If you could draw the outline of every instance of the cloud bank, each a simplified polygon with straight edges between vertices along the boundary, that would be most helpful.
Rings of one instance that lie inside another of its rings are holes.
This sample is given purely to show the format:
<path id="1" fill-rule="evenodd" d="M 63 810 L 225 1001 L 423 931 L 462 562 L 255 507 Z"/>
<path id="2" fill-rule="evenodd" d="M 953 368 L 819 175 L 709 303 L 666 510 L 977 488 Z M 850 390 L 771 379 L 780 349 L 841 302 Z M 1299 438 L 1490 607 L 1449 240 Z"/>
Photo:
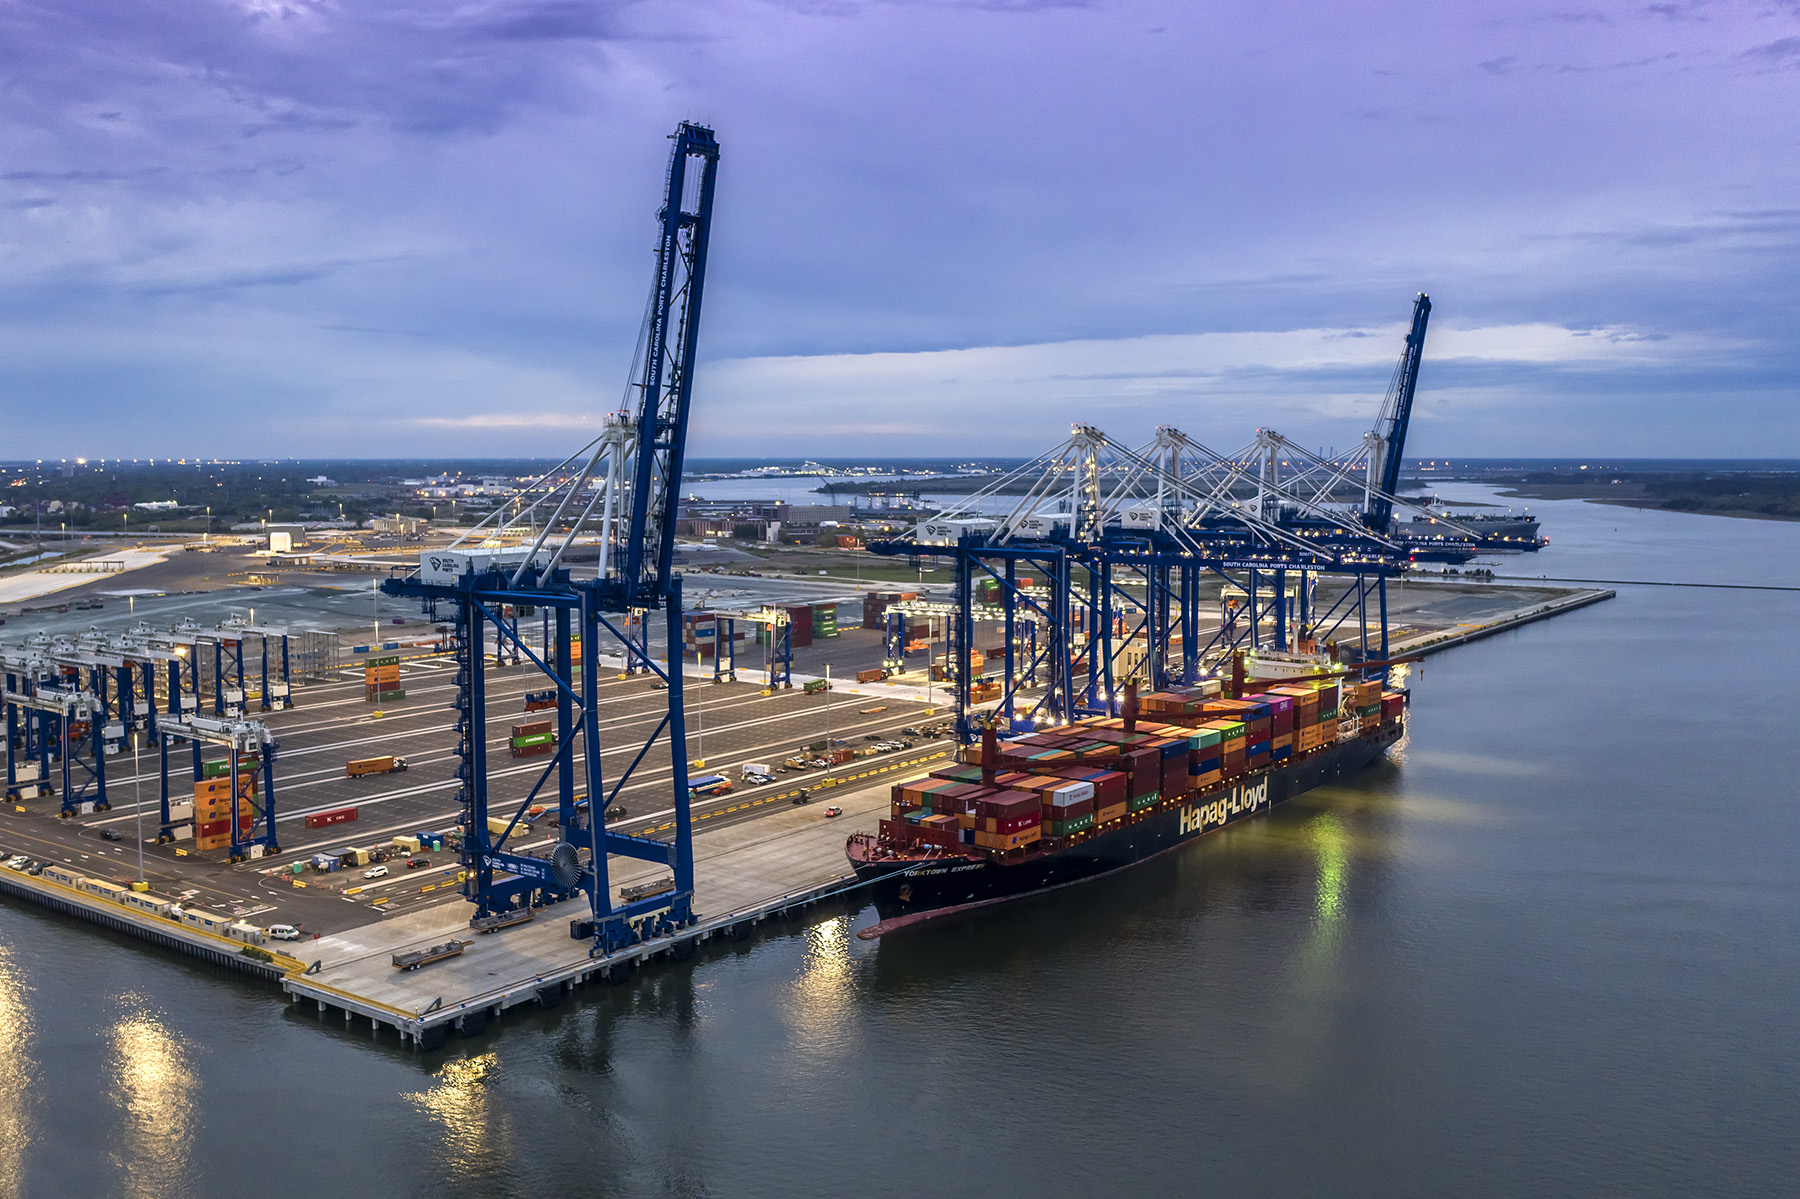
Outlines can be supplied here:
<path id="1" fill-rule="evenodd" d="M 1307 442 L 1348 444 L 1384 388 L 1414 292 L 1435 299 L 1414 444 L 1421 453 L 1789 454 L 1799 431 L 1800 359 L 1790 327 L 1800 275 L 1796 134 L 1800 15 L 1792 6 L 1597 6 L 1119 2 L 1087 4 L 719 0 L 674 4 L 324 0 L 0 0 L 0 456 L 560 454 L 622 396 L 645 291 L 667 132 L 684 117 L 713 123 L 724 147 L 692 448 L 705 454 L 1025 453 L 1057 439 L 1071 420 L 1182 428 L 1232 446 L 1264 424 Z"/>

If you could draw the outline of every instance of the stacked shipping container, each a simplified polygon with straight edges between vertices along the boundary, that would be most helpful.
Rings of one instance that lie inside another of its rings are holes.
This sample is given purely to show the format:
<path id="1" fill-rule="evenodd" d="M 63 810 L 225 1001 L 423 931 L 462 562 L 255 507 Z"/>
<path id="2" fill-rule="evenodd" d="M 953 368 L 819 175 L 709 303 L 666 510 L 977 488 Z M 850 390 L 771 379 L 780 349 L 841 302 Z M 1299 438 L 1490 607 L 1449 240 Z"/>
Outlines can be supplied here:
<path id="1" fill-rule="evenodd" d="M 946 816 L 955 818 L 962 843 L 1005 852 L 1041 839 L 1053 840 L 1100 830 L 1134 812 L 1231 783 L 1248 772 L 1327 747 L 1340 737 L 1338 681 L 1298 680 L 1240 699 L 1218 698 L 1216 686 L 1157 693 L 1141 701 L 1155 704 L 1155 718 L 1169 723 L 1096 717 L 993 746 L 991 763 L 982 744 L 963 747 L 958 764 L 940 769 L 924 779 L 893 786 L 891 819 L 882 829 L 901 844 L 911 841 L 953 847 Z M 1344 683 L 1341 690 L 1364 708 L 1363 697 L 1374 695 L 1372 720 L 1388 723 L 1402 718 L 1405 695 L 1381 691 L 1379 684 Z M 1036 820 L 1028 823 L 1019 795 L 1036 796 Z"/>
<path id="2" fill-rule="evenodd" d="M 369 659 L 365 664 L 365 692 L 366 702 L 383 702 L 403 698 L 406 692 L 400 687 L 399 668 L 399 656 L 385 656 Z"/>

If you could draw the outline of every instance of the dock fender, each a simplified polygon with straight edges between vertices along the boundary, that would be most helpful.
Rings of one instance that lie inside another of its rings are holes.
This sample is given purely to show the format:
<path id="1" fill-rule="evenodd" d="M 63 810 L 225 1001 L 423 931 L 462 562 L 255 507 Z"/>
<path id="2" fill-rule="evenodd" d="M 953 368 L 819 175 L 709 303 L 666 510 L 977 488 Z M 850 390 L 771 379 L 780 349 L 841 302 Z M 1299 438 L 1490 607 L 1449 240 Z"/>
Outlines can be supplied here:
<path id="1" fill-rule="evenodd" d="M 485 1008 L 469 1010 L 455 1022 L 459 1030 L 464 1036 L 472 1037 L 478 1035 L 486 1030 L 490 1021 L 489 1011 Z"/>
<path id="2" fill-rule="evenodd" d="M 540 1008 L 549 1009 L 559 1006 L 563 999 L 564 993 L 560 983 L 555 983 L 538 989 L 537 997 Z"/>
<path id="3" fill-rule="evenodd" d="M 674 941 L 672 947 L 672 956 L 677 960 L 685 960 L 694 956 L 699 938 L 689 937 Z"/>
<path id="4" fill-rule="evenodd" d="M 419 1036 L 419 1049 L 428 1051 L 442 1048 L 447 1044 L 451 1027 L 448 1023 L 441 1023 L 420 1029 Z"/>

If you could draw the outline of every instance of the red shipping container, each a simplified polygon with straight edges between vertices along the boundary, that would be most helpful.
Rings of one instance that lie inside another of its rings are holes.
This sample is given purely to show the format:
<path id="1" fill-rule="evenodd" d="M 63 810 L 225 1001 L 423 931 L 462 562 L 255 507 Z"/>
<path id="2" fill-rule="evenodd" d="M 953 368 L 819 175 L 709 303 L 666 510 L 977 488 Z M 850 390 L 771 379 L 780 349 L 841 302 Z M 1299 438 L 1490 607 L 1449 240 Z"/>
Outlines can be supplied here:
<path id="1" fill-rule="evenodd" d="M 1184 797 L 1188 790 L 1188 760 L 1184 757 L 1165 759 L 1163 765 L 1161 792 L 1164 799 Z"/>
<path id="2" fill-rule="evenodd" d="M 224 819 L 200 823 L 195 826 L 196 836 L 203 837 L 223 836 L 230 832 L 230 820 L 228 816 Z M 247 832 L 252 828 L 253 817 L 247 814 L 240 815 L 240 832 Z"/>
<path id="3" fill-rule="evenodd" d="M 978 818 L 1001 820 L 1011 819 L 1021 815 L 1036 815 L 1041 803 L 1040 797 L 1033 793 L 1008 791 L 977 798 L 975 802 L 975 812 Z"/>
<path id="4" fill-rule="evenodd" d="M 1072 820 L 1095 811 L 1095 801 L 1090 798 L 1059 806 L 1054 806 L 1046 799 L 1041 808 L 1041 815 L 1044 820 Z"/>
<path id="5" fill-rule="evenodd" d="M 304 818 L 304 827 L 309 828 L 318 828 L 358 820 L 358 808 L 351 807 L 325 812 L 308 814 Z"/>
<path id="6" fill-rule="evenodd" d="M 1133 751 L 1128 757 L 1129 767 L 1129 794 L 1132 799 L 1160 790 L 1162 771 L 1161 751 L 1153 747 Z"/>

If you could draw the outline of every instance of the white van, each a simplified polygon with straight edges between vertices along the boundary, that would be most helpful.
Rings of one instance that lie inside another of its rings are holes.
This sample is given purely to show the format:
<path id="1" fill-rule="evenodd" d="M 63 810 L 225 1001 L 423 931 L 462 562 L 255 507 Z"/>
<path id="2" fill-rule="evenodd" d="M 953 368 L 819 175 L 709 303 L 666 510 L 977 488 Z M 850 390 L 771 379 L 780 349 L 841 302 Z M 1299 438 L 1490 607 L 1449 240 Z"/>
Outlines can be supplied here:
<path id="1" fill-rule="evenodd" d="M 267 927 L 266 934 L 270 938 L 283 941 L 296 941 L 300 939 L 301 935 L 298 929 L 293 926 L 285 924 L 274 924 Z"/>

